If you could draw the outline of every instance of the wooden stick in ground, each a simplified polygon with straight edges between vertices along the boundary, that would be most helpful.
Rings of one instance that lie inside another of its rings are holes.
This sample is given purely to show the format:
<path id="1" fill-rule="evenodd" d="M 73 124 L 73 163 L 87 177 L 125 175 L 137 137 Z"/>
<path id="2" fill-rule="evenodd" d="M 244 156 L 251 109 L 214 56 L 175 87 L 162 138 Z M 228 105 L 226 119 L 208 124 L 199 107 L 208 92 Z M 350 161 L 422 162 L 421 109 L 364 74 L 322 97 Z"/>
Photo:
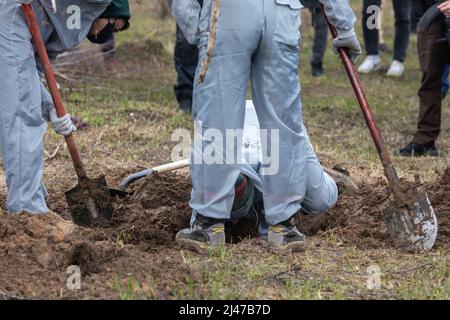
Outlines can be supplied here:
<path id="1" fill-rule="evenodd" d="M 215 47 L 217 27 L 220 13 L 221 0 L 214 0 L 212 7 L 212 18 L 210 24 L 210 34 L 208 43 L 207 47 L 207 51 L 206 58 L 199 76 L 199 84 L 203 83 L 206 77 L 208 71 L 209 65 L 212 59 L 213 52 Z"/>

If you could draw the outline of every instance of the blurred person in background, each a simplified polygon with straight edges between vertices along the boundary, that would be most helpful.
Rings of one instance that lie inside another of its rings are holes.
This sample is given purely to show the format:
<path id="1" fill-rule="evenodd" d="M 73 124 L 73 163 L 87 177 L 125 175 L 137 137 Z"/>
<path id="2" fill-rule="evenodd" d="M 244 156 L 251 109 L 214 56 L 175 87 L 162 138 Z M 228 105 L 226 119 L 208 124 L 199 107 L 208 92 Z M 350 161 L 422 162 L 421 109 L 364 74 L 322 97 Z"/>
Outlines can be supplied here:
<path id="1" fill-rule="evenodd" d="M 193 98 L 193 91 L 195 74 L 198 63 L 199 53 L 197 45 L 190 44 L 180 27 L 177 25 L 175 49 L 174 54 L 174 63 L 177 74 L 177 82 L 174 87 L 174 92 L 179 105 L 180 110 L 186 113 L 190 113 L 192 108 Z M 198 0 L 199 5 L 202 6 L 204 0 Z"/>
<path id="2" fill-rule="evenodd" d="M 365 74 L 373 73 L 381 68 L 380 40 L 381 4 L 381 0 L 363 0 L 363 19 L 362 19 L 364 39 L 367 55 L 364 61 L 358 68 L 358 72 Z M 393 60 L 387 72 L 387 76 L 400 77 L 404 74 L 404 63 L 407 53 L 409 41 L 411 14 L 411 0 L 392 0 L 394 9 L 395 19 L 395 35 Z"/>
<path id="3" fill-rule="evenodd" d="M 435 143 L 440 133 L 441 127 L 441 121 L 442 103 L 447 91 L 446 86 L 448 82 L 448 64 L 450 61 L 450 31 L 449 27 L 450 15 L 450 0 L 445 1 L 429 0 L 414 0 L 414 9 L 417 16 L 422 16 L 434 5 L 439 4 L 438 9 L 443 13 L 431 22 L 431 24 L 427 30 L 417 30 L 417 45 L 422 76 L 421 86 L 418 93 L 420 106 L 419 116 L 417 130 L 412 141 L 406 146 L 398 151 L 398 155 L 407 157 L 420 156 L 438 156 L 438 152 Z"/>
<path id="4" fill-rule="evenodd" d="M 103 54 L 103 59 L 107 66 L 113 68 L 117 67 L 118 62 L 117 60 L 117 56 L 115 38 L 114 34 L 111 34 L 110 38 L 103 44 L 100 44 L 100 47 Z"/>
<path id="5" fill-rule="evenodd" d="M 313 76 L 318 77 L 324 75 L 325 71 L 323 66 L 323 62 L 326 50 L 327 45 L 328 33 L 328 26 L 325 15 L 323 14 L 319 0 L 301 0 L 302 5 L 307 8 L 308 8 L 311 13 L 312 19 L 312 24 L 314 28 L 314 35 L 313 52 L 312 57 L 310 63 Z"/>

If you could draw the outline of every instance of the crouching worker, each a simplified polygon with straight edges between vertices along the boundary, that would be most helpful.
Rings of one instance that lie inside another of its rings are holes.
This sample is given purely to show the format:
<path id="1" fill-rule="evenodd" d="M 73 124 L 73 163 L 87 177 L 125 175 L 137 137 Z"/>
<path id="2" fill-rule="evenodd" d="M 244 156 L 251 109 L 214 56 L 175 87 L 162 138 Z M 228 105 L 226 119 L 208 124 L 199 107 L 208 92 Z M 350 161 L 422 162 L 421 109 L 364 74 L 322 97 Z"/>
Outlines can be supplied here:
<path id="1" fill-rule="evenodd" d="M 210 27 L 216 22 L 212 8 L 217 4 L 216 0 L 205 0 L 201 11 L 195 0 L 171 0 L 170 6 L 187 39 L 195 38 L 199 45 L 199 64 L 196 74 L 192 115 L 199 128 L 197 135 L 211 129 L 225 137 L 232 131 L 242 130 L 244 125 L 247 84 L 252 83 L 252 95 L 260 128 L 271 136 L 263 142 L 263 165 L 274 161 L 278 163 L 277 172 L 267 172 L 265 167 L 258 168 L 255 186 L 261 191 L 264 207 L 264 217 L 268 224 L 267 239 L 270 247 L 285 251 L 299 251 L 305 247 L 305 237 L 296 228 L 291 219 L 301 210 L 312 213 L 321 213 L 336 201 L 337 187 L 324 172 L 313 150 L 302 119 L 301 94 L 298 72 L 300 33 L 300 0 L 230 0 L 222 1 L 216 30 Z M 235 183 L 242 172 L 242 165 L 230 161 L 231 155 L 237 155 L 237 144 L 232 148 L 223 148 L 222 152 L 214 155 L 217 162 L 200 161 L 209 155 L 214 139 L 204 134 L 197 138 L 201 143 L 194 144 L 191 154 L 191 172 L 193 187 L 190 205 L 193 210 L 191 227 L 178 233 L 176 239 L 180 245 L 199 248 L 224 244 L 224 222 L 230 219 L 235 196 Z M 332 24 L 337 28 L 339 36 L 334 42 L 334 47 L 347 47 L 355 60 L 362 52 L 353 28 L 356 18 L 347 0 L 320 0 L 325 6 L 326 13 Z M 209 65 L 204 82 L 200 83 L 207 61 Z M 268 150 L 278 150 L 269 156 Z M 212 48 L 212 58 L 207 59 Z M 214 41 L 209 41 L 210 36 L 214 36 Z M 215 42 L 214 49 L 209 45 Z"/>
<path id="2" fill-rule="evenodd" d="M 177 242 L 202 253 L 208 246 L 223 244 L 225 237 L 223 223 L 229 220 L 236 222 L 242 219 L 253 219 L 257 221 L 258 232 L 261 237 L 269 240 L 274 249 L 283 251 L 304 249 L 304 241 L 298 241 L 305 238 L 294 226 L 293 218 L 276 226 L 268 224 L 266 220 L 266 211 L 264 207 L 263 191 L 264 187 L 261 173 L 263 166 L 263 155 L 258 118 L 252 101 L 247 101 L 245 111 L 245 120 L 242 138 L 240 173 L 234 185 L 235 195 L 229 219 L 214 220 L 198 214 L 193 217 L 194 227 L 202 224 L 203 228 L 199 228 L 193 233 L 191 228 L 180 231 L 176 238 Z M 333 172 L 331 176 L 323 170 L 309 141 L 305 149 L 307 153 L 306 164 L 306 189 L 300 210 L 307 214 L 320 214 L 325 212 L 335 204 L 338 198 L 338 190 L 336 183 L 341 186 L 340 191 L 349 186 L 344 176 Z M 198 240 L 206 239 L 207 243 Z"/>
<path id="3" fill-rule="evenodd" d="M 193 118 L 200 127 L 196 134 L 212 129 L 226 138 L 230 131 L 242 130 L 244 125 L 247 84 L 252 83 L 252 95 L 260 128 L 271 136 L 266 139 L 261 139 L 263 152 L 262 164 L 278 163 L 276 172 L 270 172 L 263 166 L 257 169 L 255 177 L 248 175 L 257 189 L 261 191 L 264 207 L 264 217 L 268 225 L 267 238 L 270 247 L 283 251 L 299 251 L 305 248 L 305 236 L 298 231 L 293 222 L 293 217 L 301 210 L 312 213 L 320 213 L 327 210 L 337 199 L 337 187 L 324 172 L 313 150 L 302 119 L 300 82 L 298 76 L 300 32 L 300 10 L 302 6 L 299 0 L 229 0 L 221 2 L 216 30 L 210 27 L 216 20 L 212 10 L 217 4 L 216 0 L 205 0 L 200 11 L 195 1 L 171 0 L 171 9 L 188 39 L 197 38 L 200 54 L 194 90 Z M 190 205 L 193 210 L 191 227 L 178 233 L 176 239 L 180 245 L 201 248 L 207 246 L 224 245 L 224 222 L 230 219 L 235 196 L 235 182 L 243 171 L 243 166 L 230 160 L 231 154 L 236 156 L 238 147 L 234 143 L 234 151 L 227 148 L 215 154 L 216 162 L 200 161 L 209 155 L 213 139 L 204 134 L 198 138 L 200 145 L 194 143 L 191 155 L 191 172 L 193 187 Z M 327 16 L 338 30 L 339 36 L 334 42 L 335 47 L 347 47 L 354 59 L 361 54 L 361 49 L 353 28 L 356 18 L 347 1 L 339 0 L 320 0 L 325 6 Z M 210 63 L 203 83 L 199 81 L 204 74 L 205 63 Z M 211 59 L 206 58 L 212 48 L 208 46 L 215 42 Z M 215 41 L 210 41 L 209 36 L 214 36 Z"/>
<path id="4" fill-rule="evenodd" d="M 49 211 L 45 201 L 47 193 L 42 180 L 44 155 L 43 138 L 47 128 L 46 122 L 50 121 L 55 131 L 61 135 L 70 135 L 75 129 L 69 114 L 62 118 L 58 118 L 50 95 L 45 88 L 40 77 L 41 68 L 33 47 L 30 33 L 19 0 L 2 0 L 1 4 L 0 17 L 0 70 L 2 70 L 2 79 L 0 83 L 0 141 L 3 158 L 3 168 L 6 176 L 8 191 L 7 209 L 9 213 L 22 213 L 41 214 Z M 129 19 L 128 0 L 56 0 L 56 13 L 54 13 L 51 0 L 21 1 L 32 3 L 49 56 L 54 59 L 58 54 L 72 49 L 79 44 L 87 37 L 98 42 L 109 39 L 112 32 L 127 28 Z"/>

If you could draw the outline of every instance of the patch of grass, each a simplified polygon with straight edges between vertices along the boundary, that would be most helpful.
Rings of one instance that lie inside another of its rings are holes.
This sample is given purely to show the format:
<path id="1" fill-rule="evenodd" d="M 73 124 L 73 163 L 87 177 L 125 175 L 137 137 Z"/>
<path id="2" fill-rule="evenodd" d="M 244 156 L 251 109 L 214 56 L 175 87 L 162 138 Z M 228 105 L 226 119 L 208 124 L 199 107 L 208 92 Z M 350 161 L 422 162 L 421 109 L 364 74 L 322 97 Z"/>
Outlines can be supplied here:
<path id="1" fill-rule="evenodd" d="M 120 278 L 117 274 L 114 280 L 113 288 L 117 292 L 119 300 L 138 300 L 157 299 L 157 290 L 153 280 L 149 281 L 141 282 L 134 277 L 133 275 L 129 275 L 125 278 Z"/>

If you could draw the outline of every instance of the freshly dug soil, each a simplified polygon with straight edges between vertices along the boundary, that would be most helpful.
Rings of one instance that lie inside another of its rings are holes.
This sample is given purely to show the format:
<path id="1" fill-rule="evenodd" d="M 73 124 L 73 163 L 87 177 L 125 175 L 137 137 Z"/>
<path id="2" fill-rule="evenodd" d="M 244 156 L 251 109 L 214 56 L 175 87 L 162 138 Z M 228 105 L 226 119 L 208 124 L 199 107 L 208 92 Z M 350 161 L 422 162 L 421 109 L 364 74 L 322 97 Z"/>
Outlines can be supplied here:
<path id="1" fill-rule="evenodd" d="M 450 244 L 450 168 L 447 169 L 434 183 L 430 183 L 428 187 L 429 197 L 437 216 L 439 232 L 438 233 L 438 244 Z"/>
<path id="2" fill-rule="evenodd" d="M 299 229 L 309 236 L 313 236 L 331 229 L 337 230 L 344 243 L 354 245 L 361 248 L 380 248 L 392 245 L 383 217 L 384 210 L 392 203 L 387 183 L 382 180 L 376 183 L 370 184 L 359 185 L 359 190 L 353 194 L 341 196 L 336 206 L 327 213 L 316 217 L 312 217 L 303 215 L 299 216 Z M 436 181 L 428 183 L 424 186 L 426 190 L 436 214 L 438 221 L 438 235 L 436 246 L 450 243 L 450 167 Z M 415 184 L 406 181 L 402 181 L 403 186 L 411 186 Z"/>
<path id="3" fill-rule="evenodd" d="M 60 219 L 52 215 L 32 216 L 27 214 L 15 215 L 0 214 L 0 299 L 25 297 L 50 298 L 118 298 L 122 289 L 130 280 L 127 275 L 149 280 L 158 279 L 158 289 L 150 292 L 154 298 L 173 298 L 178 290 L 188 288 L 189 282 L 198 281 L 203 275 L 186 263 L 174 240 L 175 234 L 181 229 L 189 225 L 190 215 L 189 201 L 191 189 L 190 177 L 186 174 L 156 174 L 130 186 L 131 195 L 125 199 L 114 198 L 115 214 L 111 225 L 107 228 L 88 229 L 77 227 L 71 233 L 60 227 Z M 362 248 L 383 248 L 391 245 L 381 214 L 389 202 L 388 185 L 381 179 L 372 184 L 359 185 L 360 190 L 351 195 L 343 195 L 336 206 L 329 213 L 319 216 L 299 216 L 297 221 L 301 231 L 312 237 L 321 235 L 332 230 L 342 239 L 343 245 L 352 245 Z M 439 234 L 437 246 L 450 243 L 450 168 L 434 182 L 426 186 L 439 220 Z M 226 224 L 228 243 L 236 243 L 245 238 L 256 236 L 255 220 L 251 219 L 234 224 Z M 68 277 L 67 266 L 79 265 L 83 277 L 82 290 L 67 290 L 66 283 Z M 55 211 L 67 218 L 67 207 L 62 199 L 51 198 L 49 205 Z"/>
<path id="4" fill-rule="evenodd" d="M 367 248 L 382 247 L 386 245 L 390 245 L 389 235 L 383 219 L 383 211 L 387 207 L 389 194 L 387 187 L 384 183 L 379 182 L 379 184 L 371 185 L 363 185 L 359 186 L 359 190 L 350 195 L 342 195 L 336 205 L 326 214 L 315 216 L 300 215 L 298 218 L 298 225 L 299 229 L 308 236 L 312 236 L 328 231 L 326 230 L 335 229 L 343 242 L 350 245 L 354 245 Z"/>
<path id="5" fill-rule="evenodd" d="M 167 298 L 186 283 L 185 275 L 189 273 L 190 281 L 199 276 L 195 270 L 191 270 L 189 265 L 180 263 L 182 259 L 174 240 L 176 232 L 189 224 L 189 210 L 190 182 L 186 177 L 175 175 L 154 175 L 131 187 L 132 195 L 124 199 L 115 198 L 115 214 L 111 226 L 107 228 L 86 229 L 78 227 L 66 237 L 58 233 L 54 236 L 53 215 L 33 216 L 28 214 L 14 215 L 0 214 L 0 298 L 30 297 L 45 298 L 70 298 L 87 297 L 118 298 L 118 287 L 127 286 L 129 279 L 116 278 L 120 275 L 132 274 L 137 277 L 151 280 L 157 278 L 167 284 L 164 289 L 153 293 L 155 298 Z M 67 276 L 66 271 L 72 264 L 80 267 L 83 279 L 82 291 L 67 291 L 66 286 Z M 51 206 L 53 210 L 63 213 L 67 207 L 64 201 L 56 201 L 61 208 Z M 165 279 L 160 279 L 162 273 Z M 65 218 L 70 215 L 64 213 Z"/>

